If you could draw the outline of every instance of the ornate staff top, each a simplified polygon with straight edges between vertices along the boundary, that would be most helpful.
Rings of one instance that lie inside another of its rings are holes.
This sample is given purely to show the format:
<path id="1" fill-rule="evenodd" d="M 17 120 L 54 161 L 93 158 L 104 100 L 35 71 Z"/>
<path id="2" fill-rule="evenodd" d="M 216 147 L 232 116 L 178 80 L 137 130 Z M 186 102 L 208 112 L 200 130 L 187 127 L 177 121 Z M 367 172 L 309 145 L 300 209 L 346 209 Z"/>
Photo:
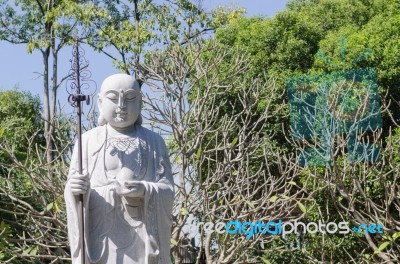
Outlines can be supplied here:
<path id="1" fill-rule="evenodd" d="M 73 58 L 70 60 L 71 64 L 71 68 L 69 71 L 69 77 L 67 80 L 67 91 L 69 95 L 68 100 L 72 107 L 79 107 L 79 102 L 85 101 L 88 106 L 90 103 L 90 97 L 94 95 L 94 94 L 97 89 L 96 83 L 91 79 L 92 73 L 88 69 L 89 64 L 88 60 L 84 57 L 85 53 L 84 49 L 79 45 L 79 41 L 77 39 L 72 51 Z M 93 85 L 94 91 L 90 93 L 91 84 Z"/>

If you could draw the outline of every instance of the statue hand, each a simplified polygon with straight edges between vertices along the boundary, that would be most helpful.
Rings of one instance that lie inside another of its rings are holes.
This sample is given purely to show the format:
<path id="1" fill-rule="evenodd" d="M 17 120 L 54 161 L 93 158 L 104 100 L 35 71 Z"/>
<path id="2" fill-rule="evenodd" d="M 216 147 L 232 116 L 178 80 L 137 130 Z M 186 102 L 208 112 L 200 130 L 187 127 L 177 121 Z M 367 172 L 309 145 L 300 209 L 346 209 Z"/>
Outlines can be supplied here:
<path id="1" fill-rule="evenodd" d="M 85 194 L 88 190 L 90 185 L 89 175 L 87 174 L 78 174 L 71 176 L 70 180 L 69 178 L 71 192 L 75 195 L 81 194 Z"/>
<path id="2" fill-rule="evenodd" d="M 119 182 L 116 182 L 116 192 L 121 196 L 132 197 L 130 198 L 142 197 L 144 196 L 145 188 L 144 184 L 142 182 L 138 181 L 126 181 L 125 183 L 124 181 L 124 186 L 123 188 Z"/>
<path id="3" fill-rule="evenodd" d="M 145 186 L 142 182 L 138 181 L 128 181 L 124 184 L 126 188 L 130 190 L 130 192 L 125 196 L 132 197 L 143 197 L 145 192 Z"/>

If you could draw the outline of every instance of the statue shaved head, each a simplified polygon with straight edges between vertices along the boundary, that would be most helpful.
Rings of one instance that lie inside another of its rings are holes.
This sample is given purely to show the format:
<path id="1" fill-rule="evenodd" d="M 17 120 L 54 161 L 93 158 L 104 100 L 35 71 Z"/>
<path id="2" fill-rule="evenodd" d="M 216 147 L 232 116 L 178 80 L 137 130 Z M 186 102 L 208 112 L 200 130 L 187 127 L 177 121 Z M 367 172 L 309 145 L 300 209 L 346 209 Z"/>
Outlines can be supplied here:
<path id="1" fill-rule="evenodd" d="M 132 76 L 125 74 L 115 74 L 108 77 L 103 81 L 98 99 L 98 104 L 100 112 L 99 125 L 109 124 L 113 127 L 119 129 L 127 128 L 136 124 L 141 124 L 142 119 L 140 114 L 142 97 L 139 83 Z"/>

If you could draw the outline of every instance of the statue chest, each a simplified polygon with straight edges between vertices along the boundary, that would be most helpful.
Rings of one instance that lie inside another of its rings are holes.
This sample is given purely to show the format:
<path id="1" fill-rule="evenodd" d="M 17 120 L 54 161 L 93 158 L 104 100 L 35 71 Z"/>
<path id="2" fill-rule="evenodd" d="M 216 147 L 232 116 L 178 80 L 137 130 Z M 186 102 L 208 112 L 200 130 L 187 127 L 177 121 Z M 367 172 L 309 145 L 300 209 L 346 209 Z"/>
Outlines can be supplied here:
<path id="1" fill-rule="evenodd" d="M 108 179 L 113 180 L 115 179 L 121 181 L 141 180 L 145 177 L 147 170 L 149 161 L 152 158 L 145 142 L 139 138 L 131 138 L 127 139 L 111 139 L 107 140 L 104 151 L 104 170 Z"/>

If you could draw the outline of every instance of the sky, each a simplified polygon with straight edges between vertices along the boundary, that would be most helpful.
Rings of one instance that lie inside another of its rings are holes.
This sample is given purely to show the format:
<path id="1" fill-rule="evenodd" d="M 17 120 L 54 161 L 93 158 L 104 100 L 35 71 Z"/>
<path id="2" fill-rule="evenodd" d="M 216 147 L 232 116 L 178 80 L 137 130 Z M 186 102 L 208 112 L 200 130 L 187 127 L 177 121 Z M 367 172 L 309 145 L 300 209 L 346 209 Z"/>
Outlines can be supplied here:
<path id="1" fill-rule="evenodd" d="M 40 74 L 43 68 L 42 63 L 42 56 L 40 52 L 36 51 L 28 55 L 25 45 L 13 45 L 1 40 L 0 45 L 0 90 L 6 90 L 16 87 L 21 90 L 25 90 L 29 91 L 34 95 L 38 95 L 42 98 L 43 90 L 43 80 Z M 234 4 L 245 8 L 248 16 L 263 15 L 261 16 L 271 17 L 278 12 L 284 10 L 286 4 L 289 0 L 232 0 L 203 0 L 203 7 L 210 10 L 221 5 L 229 5 Z M 104 55 L 98 53 L 93 51 L 89 48 L 85 48 L 85 57 L 89 62 L 89 68 L 92 74 L 92 80 L 96 83 L 99 91 L 102 81 L 108 76 L 119 72 L 113 66 L 111 60 Z M 58 78 L 60 79 L 67 74 L 71 66 L 69 61 L 72 57 L 71 48 L 65 48 L 60 51 L 59 58 L 59 71 Z M 68 105 L 67 101 L 66 84 L 60 85 L 58 99 L 61 106 Z"/>

